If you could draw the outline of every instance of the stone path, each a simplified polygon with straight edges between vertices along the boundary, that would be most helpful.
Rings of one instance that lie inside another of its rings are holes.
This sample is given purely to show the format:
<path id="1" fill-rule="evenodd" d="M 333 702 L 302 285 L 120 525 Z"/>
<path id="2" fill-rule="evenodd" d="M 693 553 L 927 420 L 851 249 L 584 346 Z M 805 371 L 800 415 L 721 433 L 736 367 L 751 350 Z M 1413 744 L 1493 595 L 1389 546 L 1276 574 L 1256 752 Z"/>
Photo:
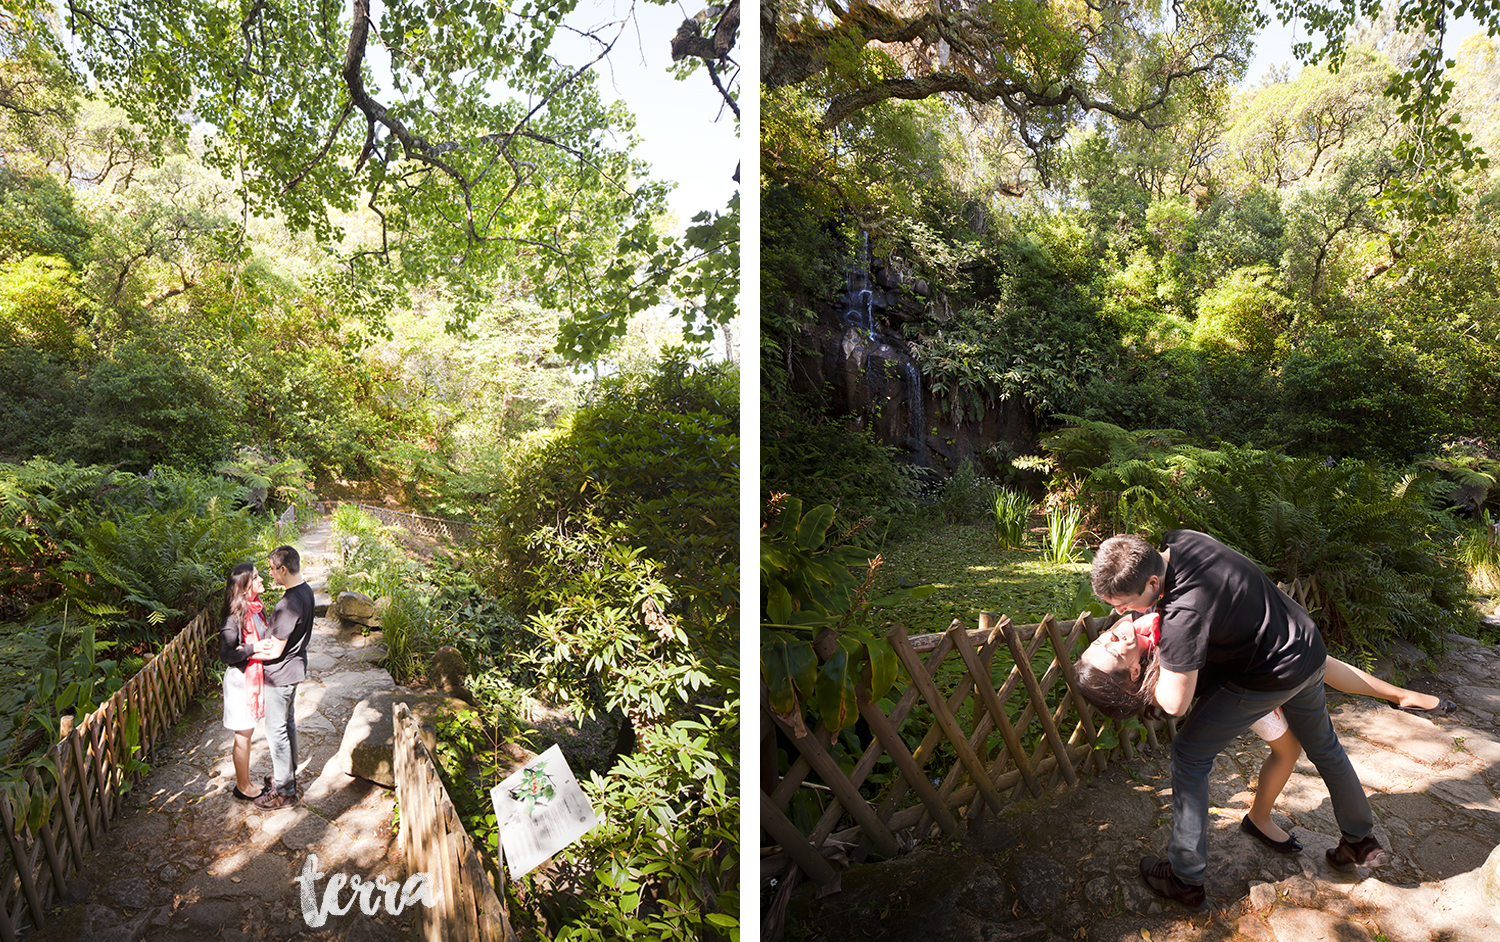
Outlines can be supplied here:
<path id="1" fill-rule="evenodd" d="M 132 942 L 143 939 L 179 942 L 304 939 L 384 942 L 410 937 L 413 916 L 365 915 L 358 905 L 315 930 L 305 925 L 296 877 L 311 853 L 321 873 L 400 881 L 406 876 L 400 848 L 391 827 L 395 793 L 342 772 L 335 757 L 353 707 L 372 692 L 395 687 L 381 660 L 378 632 L 366 638 L 319 617 L 309 647 L 309 680 L 299 685 L 296 701 L 299 755 L 298 780 L 305 792 L 303 801 L 289 809 L 266 813 L 233 798 L 232 733 L 222 727 L 222 701 L 216 690 L 189 709 L 158 754 L 153 769 L 127 798 L 125 807 L 69 889 L 68 898 L 34 940 Z M 303 574 L 324 606 L 327 575 L 338 556 L 325 520 L 298 539 Z M 271 771 L 262 727 L 255 732 L 251 758 L 253 782 Z M 327 877 L 318 883 L 319 898 L 329 882 Z"/>
<path id="2" fill-rule="evenodd" d="M 1452 635 L 1434 673 L 1407 678 L 1406 686 L 1450 697 L 1462 708 L 1450 717 L 1432 720 L 1390 709 L 1382 702 L 1330 693 L 1330 712 L 1377 813 L 1376 836 L 1395 858 L 1388 868 L 1342 874 L 1331 870 L 1323 855 L 1339 839 L 1326 790 L 1305 756 L 1277 805 L 1278 821 L 1297 835 L 1306 849 L 1291 858 L 1274 853 L 1238 830 L 1266 747 L 1255 737 L 1243 737 L 1218 760 L 1211 789 L 1209 912 L 1197 915 L 1160 900 L 1143 887 L 1136 871 L 1141 855 L 1164 856 L 1171 800 L 1169 758 L 1159 753 L 1116 765 L 1081 787 L 1024 804 L 986 820 L 959 839 L 928 842 L 906 857 L 845 871 L 840 892 L 815 901 L 810 886 L 798 887 L 786 917 L 788 940 L 865 939 L 1017 942 L 1086 939 L 1096 942 L 1218 940 L 1242 942 L 1497 942 L 1500 938 L 1500 885 L 1484 889 L 1484 869 L 1500 863 L 1500 649 Z"/>

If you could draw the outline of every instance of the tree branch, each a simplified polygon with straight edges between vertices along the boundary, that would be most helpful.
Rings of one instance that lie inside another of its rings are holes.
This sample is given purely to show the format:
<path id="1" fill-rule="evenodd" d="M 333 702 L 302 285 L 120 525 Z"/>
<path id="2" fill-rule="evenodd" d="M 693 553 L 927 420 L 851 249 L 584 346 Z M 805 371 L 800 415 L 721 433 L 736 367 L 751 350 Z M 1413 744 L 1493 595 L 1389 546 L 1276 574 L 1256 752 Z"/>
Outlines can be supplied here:
<path id="1" fill-rule="evenodd" d="M 343 110 L 331 129 L 323 146 L 307 165 L 292 178 L 283 188 L 282 195 L 287 194 L 297 186 L 315 166 L 326 157 L 338 133 L 353 110 L 353 101 L 347 102 Z M 374 133 L 372 124 L 370 138 L 367 138 L 366 153 Z M 362 153 L 359 163 L 363 164 L 365 153 Z M 356 173 L 359 168 L 357 164 Z"/>
<path id="2" fill-rule="evenodd" d="M 715 87 L 720 93 L 726 103 L 732 110 L 737 121 L 740 117 L 740 109 L 719 78 L 718 72 L 713 62 L 705 60 L 705 66 Z"/>
<path id="3" fill-rule="evenodd" d="M 1015 81 L 1000 79 L 987 83 L 953 72 L 935 72 L 923 77 L 893 79 L 834 98 L 825 111 L 821 124 L 824 129 L 832 129 L 859 110 L 892 98 L 916 100 L 944 93 L 958 93 L 982 103 L 998 99 L 1013 113 L 1023 119 L 1031 108 L 1056 108 L 1072 103 L 1084 110 L 1102 112 L 1123 121 L 1131 121 L 1152 129 L 1164 126 L 1149 120 L 1148 115 L 1162 106 L 1169 98 L 1172 85 L 1178 81 L 1210 71 L 1220 62 L 1232 58 L 1226 53 L 1216 53 L 1200 66 L 1166 73 L 1156 96 L 1132 108 L 1125 108 L 1093 97 L 1077 86 L 1069 84 L 1054 92 L 1040 91 Z"/>
<path id="4" fill-rule="evenodd" d="M 709 64 L 727 57 L 734 46 L 736 33 L 740 22 L 740 0 L 733 0 L 721 16 L 712 37 L 701 36 L 698 21 L 691 19 L 685 20 L 671 42 L 672 61 L 676 62 L 688 57 L 699 58 Z"/>

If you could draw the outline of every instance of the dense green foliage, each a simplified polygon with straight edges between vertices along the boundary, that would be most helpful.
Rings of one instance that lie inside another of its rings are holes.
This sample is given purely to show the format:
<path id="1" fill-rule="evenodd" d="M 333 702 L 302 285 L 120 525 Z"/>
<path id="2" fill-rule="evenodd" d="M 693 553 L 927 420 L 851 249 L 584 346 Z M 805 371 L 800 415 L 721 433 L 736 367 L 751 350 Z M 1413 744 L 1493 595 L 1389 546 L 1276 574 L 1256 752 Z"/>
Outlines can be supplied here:
<path id="1" fill-rule="evenodd" d="M 768 513 L 762 533 L 761 675 L 778 716 L 837 731 L 828 751 L 847 763 L 863 752 L 854 705 L 888 685 L 880 644 L 890 623 L 930 632 L 989 609 L 1027 622 L 1095 607 L 1085 574 L 1088 547 L 1114 532 L 1193 527 L 1215 534 L 1283 580 L 1301 582 L 1329 642 L 1358 660 L 1403 638 L 1436 650 L 1445 631 L 1476 631 L 1471 587 L 1486 592 L 1495 542 L 1475 521 L 1500 511 L 1494 444 L 1500 437 L 1500 231 L 1494 210 L 1500 179 L 1470 145 L 1497 141 L 1493 38 L 1475 37 L 1445 77 L 1434 60 L 1443 3 L 1417 4 L 1351 32 L 1338 73 L 1319 65 L 1241 85 L 1251 4 L 1173 7 L 1173 37 L 1134 4 L 1079 10 L 1025 3 L 981 8 L 769 3 L 762 100 L 762 491 L 818 523 L 860 521 L 854 539 Z M 1047 499 L 1042 551 L 999 549 L 1022 526 L 989 482 Z M 867 365 L 906 355 L 921 371 L 922 403 Z M 1320 31 L 1356 8 L 1293 0 L 1277 8 Z M 797 789 L 783 810 L 807 832 L 823 809 L 813 788 Z M 925 584 L 936 591 L 871 615 L 867 599 Z M 1172 67 L 1196 61 L 1206 67 L 1157 99 L 1150 93 Z M 861 556 L 837 557 L 856 539 L 888 560 L 866 581 Z M 907 486 L 921 472 L 890 457 L 908 453 L 939 476 L 919 492 Z M 1071 15 L 1102 17 L 1106 30 L 1057 28 Z M 917 448 L 891 413 L 926 423 Z M 871 325 L 845 316 L 865 289 Z M 1202 43 L 1150 72 L 1185 37 Z M 963 526 L 978 505 L 996 528 Z M 873 799 L 882 789 L 878 767 L 863 786 Z M 797 755 L 787 748 L 776 755 L 783 774 Z M 1043 584 L 1012 591 L 1026 575 Z"/>
<path id="2" fill-rule="evenodd" d="M 346 269 L 345 308 L 379 331 L 391 293 L 439 283 L 458 301 L 450 312 L 453 323 L 468 323 L 500 285 L 526 284 L 524 293 L 565 316 L 557 349 L 574 360 L 593 361 L 626 329 L 630 316 L 662 302 L 675 305 L 686 334 L 697 339 L 734 316 L 737 290 L 738 204 L 702 212 L 681 235 L 657 227 L 667 189 L 634 154 L 634 120 L 627 109 L 606 104 L 597 83 L 601 65 L 632 19 L 601 23 L 574 16 L 575 0 L 548 0 L 518 7 L 460 2 L 437 7 L 409 0 L 349 6 L 255 3 L 236 10 L 197 0 L 150 3 L 80 0 L 55 28 L 42 15 L 8 18 L 6 32 L 42 48 L 26 57 L 34 63 L 58 59 L 62 37 L 100 95 L 122 110 L 156 154 L 196 134 L 204 164 L 232 183 L 246 214 L 284 219 L 293 231 L 312 233 Z M 697 64 L 724 69 L 739 19 L 736 12 L 722 43 L 682 51 Z M 732 71 L 721 93 L 732 108 L 736 92 Z M 585 40 L 570 50 L 556 40 L 571 33 Z"/>
<path id="3" fill-rule="evenodd" d="M 680 350 L 647 373 L 628 373 L 601 381 L 584 406 L 556 428 L 538 432 L 518 443 L 508 459 L 507 487 L 486 523 L 497 551 L 487 564 L 488 578 L 500 592 L 519 596 L 551 622 L 546 633 L 561 649 L 552 660 L 560 689 L 574 686 L 567 676 L 592 676 L 610 686 L 627 680 L 608 663 L 621 655 L 617 641 L 604 638 L 580 645 L 573 632 L 612 616 L 610 612 L 569 612 L 570 599 L 595 596 L 579 588 L 610 573 L 634 572 L 621 586 L 599 596 L 631 598 L 628 615 L 637 615 L 647 595 L 670 621 L 681 621 L 692 644 L 682 655 L 732 673 L 737 645 L 732 614 L 738 599 L 738 371 L 730 365 L 693 365 Z M 660 586 L 632 599 L 630 582 Z M 614 692 L 611 704 L 640 698 Z M 673 686 L 657 689 L 656 696 L 667 696 Z"/>
<path id="4" fill-rule="evenodd" d="M 738 197 L 680 227 L 666 215 L 666 184 L 632 153 L 639 139 L 627 104 L 605 104 L 596 77 L 633 15 L 584 29 L 569 0 L 524 6 L 388 4 L 299 8 L 278 4 L 82 2 L 63 11 L 25 0 L 0 14 L 0 462 L 0 535 L 0 663 L 5 677 L 0 752 L 44 742 L 59 710 L 90 708 L 187 616 L 208 605 L 231 563 L 264 556 L 263 522 L 292 503 L 354 495 L 477 522 L 494 539 L 463 558 L 416 563 L 367 518 L 340 512 L 345 561 L 329 587 L 359 589 L 382 601 L 388 667 L 400 682 L 420 682 L 430 653 L 451 643 L 467 660 L 476 707 L 446 745 L 450 766 L 526 738 L 521 704 L 534 695 L 633 721 L 636 752 L 577 765 L 607 823 L 569 851 L 558 887 L 527 887 L 551 937 L 730 939 L 738 916 L 737 678 L 738 390 L 734 366 L 700 366 L 703 350 L 678 351 L 650 368 L 665 332 L 700 343 L 737 312 Z M 677 78 L 704 72 L 735 113 L 737 2 L 704 18 L 713 36 L 677 37 Z M 495 846 L 487 799 L 462 772 L 448 781 L 479 844 Z M 25 788 L 0 780 L 19 813 L 34 813 Z M 588 54 L 552 42 L 561 31 L 581 34 Z"/>
<path id="5" fill-rule="evenodd" d="M 637 938 L 728 939 L 737 928 L 738 730 L 737 571 L 738 391 L 734 366 L 696 364 L 681 350 L 654 365 L 599 381 L 581 408 L 552 427 L 517 441 L 505 458 L 504 486 L 495 505 L 471 508 L 482 532 L 453 558 L 415 564 L 383 528 L 353 507 L 340 507 L 333 522 L 346 557 L 329 584 L 383 598 L 382 630 L 388 665 L 399 682 L 417 681 L 436 648 L 453 644 L 469 665 L 475 711 L 442 731 L 446 783 L 479 846 L 493 848 L 495 821 L 487 792 L 501 776 L 496 743 L 525 741 L 538 750 L 549 745 L 525 727 L 523 701 L 531 696 L 569 707 L 575 717 L 610 713 L 629 723 L 635 748 L 574 768 L 604 823 L 558 857 L 561 870 L 547 887 L 526 881 L 524 909 L 544 920 L 553 937 L 606 940 Z"/>
<path id="6" fill-rule="evenodd" d="M 94 692 L 132 673 L 195 613 L 215 604 L 231 565 L 261 556 L 271 548 L 267 520 L 255 518 L 245 503 L 246 487 L 224 478 L 181 472 L 162 465 L 146 476 L 100 466 L 81 466 L 35 460 L 22 465 L 0 464 L 0 621 L 7 627 L 0 639 L 0 713 L 8 719 L 0 731 L 0 764 L 42 743 L 29 734 L 52 723 L 62 712 L 83 709 L 103 698 Z"/>
<path id="7" fill-rule="evenodd" d="M 547 52 L 557 31 L 571 29 L 572 0 L 517 10 L 452 9 L 441 27 L 388 4 L 366 17 L 257 6 L 232 16 L 212 3 L 118 4 L 106 1 L 57 12 L 42 4 L 13 4 L 0 21 L 0 151 L 0 458 L 106 461 L 140 473 L 161 462 L 207 470 L 251 445 L 275 460 L 301 460 L 324 491 L 383 487 L 409 507 L 447 511 L 499 489 L 494 459 L 504 438 L 545 425 L 572 407 L 579 384 L 570 360 L 608 371 L 624 356 L 641 354 L 641 324 L 666 320 L 698 342 L 733 314 L 738 288 L 738 199 L 673 231 L 663 202 L 668 186 L 631 154 L 633 119 L 624 104 L 604 105 L 594 79 L 602 58 L 572 69 Z M 368 41 L 400 50 L 382 81 L 366 69 L 362 85 L 343 73 L 347 53 Z M 738 16 L 726 17 L 728 47 L 685 51 L 695 67 L 722 68 Z M 71 55 L 89 66 L 91 85 L 69 64 Z M 728 100 L 735 94 L 733 76 L 719 72 Z M 540 96 L 524 107 L 510 96 Z M 395 105 L 415 94 L 423 106 Z M 519 84 L 484 84 L 502 75 Z"/>
<path id="8" fill-rule="evenodd" d="M 411 580 L 371 533 L 361 536 L 348 570 L 360 569 L 366 591 L 391 596 L 385 627 L 393 662 L 415 665 L 440 644 L 454 644 L 465 656 L 486 729 L 514 728 L 522 691 L 568 705 L 576 715 L 612 713 L 631 723 L 636 748 L 611 766 L 589 769 L 583 785 L 608 823 L 563 853 L 555 890 L 529 889 L 553 936 L 584 939 L 661 938 L 728 938 L 737 926 L 738 730 L 738 383 L 733 365 L 703 365 L 679 350 L 648 368 L 600 380 L 581 407 L 554 427 L 524 436 L 505 457 L 502 488 L 494 504 L 472 509 L 482 532 L 463 552 L 461 571 Z M 481 843 L 493 846 L 493 816 L 486 822 L 487 799 L 476 792 L 470 826 Z"/>
<path id="9" fill-rule="evenodd" d="M 1012 115 L 871 99 L 838 126 L 815 129 L 815 115 L 851 87 L 921 70 L 916 59 L 860 75 L 831 52 L 818 77 L 767 89 L 762 187 L 770 249 L 761 257 L 767 346 L 761 363 L 767 488 L 869 515 L 878 534 L 907 510 L 894 498 L 909 471 L 865 460 L 854 477 L 846 431 L 868 417 L 830 415 L 836 396 L 796 380 L 829 330 L 828 312 L 862 236 L 922 310 L 876 328 L 901 333 L 929 391 L 928 424 L 970 429 L 1023 408 L 1043 431 L 1067 414 L 1136 429 L 1177 429 L 1174 441 L 1208 447 L 1222 442 L 1403 468 L 1437 457 L 1446 441 L 1500 439 L 1500 267 L 1494 179 L 1480 163 L 1444 163 L 1443 212 L 1414 214 L 1392 203 L 1443 161 L 1415 168 L 1390 154 L 1392 141 L 1424 142 L 1383 93 L 1397 61 L 1371 47 L 1380 37 L 1393 57 L 1420 46 L 1424 36 L 1395 33 L 1387 21 L 1365 27 L 1336 74 L 1320 66 L 1235 89 L 1226 76 L 1169 114 L 1159 130 L 1111 115 L 1052 140 L 1046 158 L 1016 152 Z M 1471 104 L 1458 128 L 1492 141 L 1497 117 L 1481 66 L 1495 57 L 1494 41 L 1476 36 L 1459 54 L 1451 100 Z M 981 473 L 1004 482 L 1028 481 L 1016 457 L 1036 453 L 1035 440 L 988 440 Z M 876 158 L 884 153 L 904 167 L 928 162 L 919 182 L 891 191 Z M 849 27 L 842 15 L 810 41 Z"/>
<path id="10" fill-rule="evenodd" d="M 1276 582 L 1304 582 L 1313 601 L 1308 608 L 1332 644 L 1349 649 L 1384 650 L 1390 637 L 1399 637 L 1430 647 L 1441 646 L 1440 632 L 1468 630 L 1467 591 L 1463 570 L 1453 564 L 1454 522 L 1432 504 L 1416 476 L 1393 477 L 1372 464 L 1348 459 L 1333 463 L 1317 457 L 1298 458 L 1256 449 L 1227 447 L 1219 451 L 1178 447 L 1145 449 L 1132 458 L 1113 448 L 1113 456 L 1088 469 L 1082 488 L 1111 526 L 1157 538 L 1168 529 L 1189 528 L 1209 533 L 1258 562 Z M 1099 426 L 1082 434 L 1060 436 L 1076 455 L 1076 439 L 1088 437 L 1126 438 L 1122 429 Z"/>

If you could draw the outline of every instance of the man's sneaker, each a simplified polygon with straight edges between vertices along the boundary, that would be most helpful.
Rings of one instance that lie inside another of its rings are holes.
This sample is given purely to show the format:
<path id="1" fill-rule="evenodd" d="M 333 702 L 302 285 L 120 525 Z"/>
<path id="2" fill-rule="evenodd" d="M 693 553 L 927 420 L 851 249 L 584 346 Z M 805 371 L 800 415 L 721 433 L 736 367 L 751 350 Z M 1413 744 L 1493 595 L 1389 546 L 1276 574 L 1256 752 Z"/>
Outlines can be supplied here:
<path id="1" fill-rule="evenodd" d="M 1191 911 L 1202 912 L 1208 908 L 1206 893 L 1203 887 L 1183 883 L 1176 876 L 1169 861 L 1150 857 L 1143 857 L 1140 862 L 1140 873 L 1147 887 L 1159 896 L 1179 903 Z"/>
<path id="2" fill-rule="evenodd" d="M 272 783 L 272 775 L 268 774 L 263 777 L 264 788 L 261 792 L 276 790 Z M 300 798 L 302 791 L 299 785 L 294 785 L 292 792 L 295 796 Z"/>
<path id="3" fill-rule="evenodd" d="M 262 810 L 278 810 L 296 805 L 297 800 L 295 794 L 285 794 L 277 791 L 273 788 L 269 788 L 254 800 L 254 806 Z"/>
<path id="4" fill-rule="evenodd" d="M 1345 838 L 1341 837 L 1339 844 L 1326 852 L 1326 858 L 1333 869 L 1340 871 L 1348 871 L 1357 868 L 1374 868 L 1384 866 L 1389 860 L 1389 856 L 1373 836 L 1369 836 L 1354 845 Z"/>

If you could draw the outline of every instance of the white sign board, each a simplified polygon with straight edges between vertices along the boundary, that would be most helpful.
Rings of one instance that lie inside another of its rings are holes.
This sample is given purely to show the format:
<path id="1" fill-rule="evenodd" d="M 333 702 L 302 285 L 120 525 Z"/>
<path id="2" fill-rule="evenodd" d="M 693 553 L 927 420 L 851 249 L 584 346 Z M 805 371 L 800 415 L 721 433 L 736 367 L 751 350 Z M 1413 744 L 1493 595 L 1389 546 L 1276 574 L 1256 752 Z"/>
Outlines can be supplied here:
<path id="1" fill-rule="evenodd" d="M 585 834 L 597 824 L 595 812 L 576 780 L 558 746 L 554 745 L 490 791 L 495 810 L 500 854 L 512 880 L 517 880 Z"/>

